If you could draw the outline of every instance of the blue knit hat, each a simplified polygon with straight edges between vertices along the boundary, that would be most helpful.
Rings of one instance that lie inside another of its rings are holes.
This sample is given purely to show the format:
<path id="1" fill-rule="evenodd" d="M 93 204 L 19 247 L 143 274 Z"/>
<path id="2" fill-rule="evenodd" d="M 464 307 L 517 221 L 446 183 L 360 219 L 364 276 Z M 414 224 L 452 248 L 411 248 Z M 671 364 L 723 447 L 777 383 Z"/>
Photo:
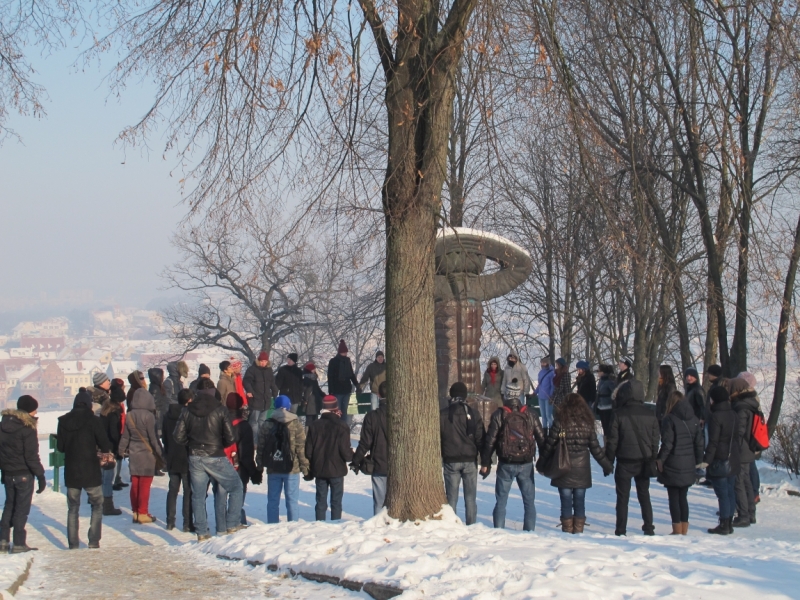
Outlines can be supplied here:
<path id="1" fill-rule="evenodd" d="M 280 395 L 275 398 L 274 405 L 276 409 L 280 408 L 287 409 L 287 410 L 291 408 L 291 401 L 289 397 L 285 395 Z"/>
<path id="2" fill-rule="evenodd" d="M 576 368 L 588 371 L 590 370 L 590 365 L 587 361 L 583 360 L 581 360 L 576 363 Z"/>

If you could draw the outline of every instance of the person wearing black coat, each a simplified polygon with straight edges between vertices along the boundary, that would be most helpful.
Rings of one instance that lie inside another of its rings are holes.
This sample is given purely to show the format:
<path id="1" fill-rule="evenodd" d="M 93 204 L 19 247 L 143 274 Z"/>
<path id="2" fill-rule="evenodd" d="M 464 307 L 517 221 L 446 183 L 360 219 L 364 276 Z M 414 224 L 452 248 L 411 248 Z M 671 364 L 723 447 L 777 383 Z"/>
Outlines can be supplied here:
<path id="1" fill-rule="evenodd" d="M 237 393 L 229 393 L 226 402 L 232 424 L 236 433 L 237 441 L 234 448 L 236 455 L 233 464 L 239 475 L 243 489 L 243 503 L 246 496 L 248 481 L 258 486 L 262 481 L 263 473 L 256 468 L 255 459 L 255 446 L 251 425 L 244 419 L 243 410 L 243 398 Z M 247 525 L 246 514 L 243 506 L 241 512 L 241 525 Z"/>
<path id="2" fill-rule="evenodd" d="M 699 375 L 696 369 L 690 368 L 684 372 L 684 382 L 685 398 L 692 408 L 696 416 L 700 421 L 704 426 L 707 410 L 707 401 L 705 392 L 699 381 Z"/>
<path id="3" fill-rule="evenodd" d="M 318 521 L 325 521 L 328 505 L 328 493 L 330 489 L 331 520 L 341 520 L 344 478 L 347 474 L 349 464 L 353 458 L 353 451 L 350 445 L 350 429 L 341 419 L 338 408 L 339 404 L 336 396 L 328 395 L 323 398 L 321 418 L 312 422 L 309 426 L 305 444 L 305 455 L 309 464 L 309 473 L 304 478 L 307 482 L 315 478 L 316 492 L 315 516 Z"/>
<path id="4" fill-rule="evenodd" d="M 576 379 L 576 391 L 586 402 L 593 411 L 597 394 L 597 383 L 593 373 L 592 374 L 590 365 L 587 361 L 581 360 L 576 363 L 577 374 Z"/>
<path id="5" fill-rule="evenodd" d="M 378 408 L 367 413 L 364 419 L 361 431 L 359 443 L 354 455 L 351 467 L 357 474 L 365 458 L 368 454 L 372 462 L 372 470 L 371 477 L 373 497 L 373 513 L 377 514 L 384 506 L 388 471 L 388 438 L 387 429 L 388 410 L 386 404 L 387 385 L 385 381 L 380 384 L 378 389 L 379 403 Z"/>
<path id="6" fill-rule="evenodd" d="M 524 510 L 523 531 L 534 531 L 536 518 L 534 473 L 533 462 L 537 445 L 540 449 L 544 443 L 544 431 L 538 417 L 520 404 L 520 393 L 508 393 L 504 401 L 504 405 L 494 411 L 489 418 L 488 426 L 481 453 L 481 474 L 485 480 L 491 470 L 493 452 L 497 452 L 498 460 L 495 493 L 496 503 L 493 512 L 493 527 L 504 529 L 507 503 L 512 483 L 516 480 L 522 497 Z M 528 445 L 522 446 L 530 448 L 530 455 L 522 457 L 510 455 L 505 445 L 507 433 L 518 434 L 519 439 L 528 438 Z M 522 427 L 518 429 L 509 429 L 508 418 L 512 418 Z M 516 415 L 522 416 L 522 422 Z"/>
<path id="7" fill-rule="evenodd" d="M 587 489 L 592 487 L 590 453 L 602 468 L 605 476 L 611 475 L 613 468 L 612 463 L 606 456 L 599 444 L 595 430 L 594 417 L 584 397 L 578 394 L 569 394 L 564 401 L 555 411 L 553 426 L 550 430 L 542 451 L 542 459 L 547 460 L 555 450 L 560 437 L 564 438 L 570 457 L 570 470 L 563 475 L 551 480 L 551 486 L 558 488 L 561 504 L 561 523 L 563 532 L 578 534 L 583 533 L 586 521 L 585 504 L 585 494 Z"/>
<path id="8" fill-rule="evenodd" d="M 654 535 L 653 514 L 649 491 L 650 478 L 656 475 L 650 468 L 657 456 L 660 435 L 658 422 L 651 410 L 644 406 L 644 388 L 642 383 L 635 379 L 629 379 L 617 388 L 615 400 L 617 407 L 612 420 L 611 431 L 606 441 L 605 452 L 609 460 L 617 463 L 615 477 L 617 499 L 616 506 L 616 535 L 626 535 L 631 482 L 632 477 L 635 483 L 643 520 L 642 529 L 645 535 Z"/>
<path id="9" fill-rule="evenodd" d="M 689 487 L 695 483 L 695 466 L 702 462 L 704 442 L 703 430 L 691 407 L 680 392 L 674 391 L 665 403 L 665 415 L 661 422 L 661 447 L 659 451 L 657 462 L 659 472 L 658 479 L 667 489 L 673 534 L 687 535 L 689 523 L 689 510 L 687 496 Z"/>
<path id="10" fill-rule="evenodd" d="M 321 410 L 322 400 L 325 394 L 321 390 L 316 369 L 316 365 L 312 362 L 308 362 L 303 369 L 303 399 L 301 403 L 301 407 L 306 416 L 306 423 L 316 420 Z"/>
<path id="11" fill-rule="evenodd" d="M 178 394 L 178 404 L 170 404 L 163 420 L 162 433 L 162 441 L 169 482 L 166 506 L 167 520 L 167 530 L 175 529 L 178 491 L 182 489 L 183 495 L 182 508 L 183 532 L 194 532 L 192 517 L 192 499 L 189 472 L 188 453 L 186 447 L 175 441 L 174 433 L 182 411 L 186 405 L 194 399 L 194 392 L 190 389 L 183 389 Z"/>
<path id="12" fill-rule="evenodd" d="M 613 407 L 612 398 L 614 391 L 617 386 L 616 379 L 611 365 L 602 364 L 598 366 L 600 374 L 599 380 L 597 381 L 596 400 L 596 405 L 597 413 L 601 422 L 603 432 L 604 440 L 608 437 L 610 430 L 613 413 L 612 408 Z"/>
<path id="13" fill-rule="evenodd" d="M 750 442 L 752 435 L 752 425 L 755 415 L 760 412 L 760 404 L 756 393 L 745 379 L 735 378 L 727 382 L 732 407 L 737 416 L 737 438 L 742 439 L 739 446 L 740 458 L 740 471 L 737 475 L 736 484 L 737 516 L 732 523 L 733 528 L 748 527 L 756 522 L 755 490 L 750 475 L 751 467 L 755 459 L 755 453 L 750 447 Z"/>
<path id="14" fill-rule="evenodd" d="M 468 526 L 477 521 L 477 493 L 478 459 L 483 448 L 484 434 L 484 427 L 480 413 L 466 403 L 467 389 L 465 383 L 457 382 L 450 387 L 450 401 L 448 406 L 440 411 L 440 433 L 445 489 L 448 503 L 456 513 L 460 486 L 463 480 L 465 507 L 465 521 Z"/>
<path id="15" fill-rule="evenodd" d="M 339 403 L 338 408 L 341 414 L 341 418 L 349 423 L 348 414 L 349 402 L 353 389 L 358 387 L 358 381 L 354 372 L 352 362 L 348 356 L 349 350 L 344 340 L 340 340 L 336 356 L 329 361 L 327 372 L 328 389 L 328 393 L 336 397 Z"/>
<path id="16" fill-rule="evenodd" d="M 17 400 L 17 410 L 3 410 L 0 425 L 0 466 L 2 482 L 5 488 L 5 502 L 0 525 L 0 552 L 8 552 L 13 528 L 13 542 L 12 553 L 21 553 L 37 549 L 27 546 L 27 537 L 26 526 L 34 491 L 34 477 L 38 482 L 37 493 L 42 493 L 46 486 L 44 468 L 39 457 L 39 446 L 36 427 L 38 403 L 32 396 L 24 395 Z"/>
<path id="17" fill-rule="evenodd" d="M 700 468 L 704 468 L 717 461 L 729 463 L 729 475 L 708 476 L 719 502 L 719 524 L 716 528 L 708 529 L 708 533 L 726 535 L 733 533 L 732 524 L 736 501 L 736 477 L 740 470 L 740 451 L 741 437 L 737 436 L 737 416 L 732 408 L 728 391 L 723 387 L 715 387 L 709 393 L 711 403 L 710 409 L 709 439 Z"/>
<path id="18" fill-rule="evenodd" d="M 108 453 L 113 450 L 102 422 L 92 411 L 92 396 L 82 387 L 74 401 L 73 410 L 58 418 L 57 437 L 57 449 L 64 454 L 64 483 L 67 490 L 68 517 L 67 521 L 68 545 L 70 549 L 79 549 L 79 514 L 81 490 L 85 489 L 92 507 L 90 525 L 88 533 L 89 548 L 99 548 L 102 531 L 103 497 L 101 471 L 97 451 Z"/>
<path id="19" fill-rule="evenodd" d="M 303 397 L 303 370 L 297 366 L 298 355 L 295 353 L 288 354 L 286 364 L 280 367 L 275 376 L 275 382 L 279 390 L 279 394 L 287 396 L 291 401 L 291 407 L 290 411 L 296 414 Z"/>
<path id="20" fill-rule="evenodd" d="M 122 404 L 125 400 L 125 394 L 119 386 L 111 386 L 109 395 L 103 402 L 99 411 L 99 415 L 107 436 L 112 446 L 112 450 L 117 461 L 122 460 L 119 450 L 122 428 L 122 418 L 123 408 Z M 122 511 L 114 506 L 113 496 L 115 469 L 102 470 L 102 484 L 104 500 L 103 511 L 103 516 L 116 516 L 121 515 Z"/>
<path id="21" fill-rule="evenodd" d="M 269 355 L 263 351 L 258 354 L 256 364 L 252 364 L 248 367 L 242 380 L 243 386 L 247 395 L 248 407 L 250 412 L 248 420 L 253 430 L 254 439 L 258 439 L 260 428 L 266 420 L 268 411 L 272 403 L 272 398 L 277 397 L 279 393 L 275 380 L 274 374 L 269 362 Z"/>

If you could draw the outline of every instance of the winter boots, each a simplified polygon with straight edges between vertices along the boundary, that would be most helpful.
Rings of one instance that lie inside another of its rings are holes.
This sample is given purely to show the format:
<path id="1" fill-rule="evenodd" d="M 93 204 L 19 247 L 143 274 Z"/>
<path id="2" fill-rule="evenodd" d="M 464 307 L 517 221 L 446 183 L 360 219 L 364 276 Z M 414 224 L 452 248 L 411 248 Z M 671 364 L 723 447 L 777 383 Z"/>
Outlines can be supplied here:
<path id="1" fill-rule="evenodd" d="M 672 531 L 670 535 L 682 535 L 683 531 L 682 524 L 680 523 L 672 523 Z"/>
<path id="2" fill-rule="evenodd" d="M 3 540 L 1 541 L 0 542 L 0 553 L 8 553 L 9 551 L 10 545 L 8 541 Z"/>
<path id="3" fill-rule="evenodd" d="M 14 544 L 11 550 L 11 554 L 24 553 L 38 550 L 38 548 L 30 547 L 25 544 L 20 545 Z"/>
<path id="4" fill-rule="evenodd" d="M 573 522 L 573 534 L 579 534 L 583 533 L 586 521 L 586 517 L 574 517 Z"/>
<path id="5" fill-rule="evenodd" d="M 751 520 L 749 517 L 745 517 L 737 516 L 732 523 L 732 527 L 736 528 L 740 528 L 749 527 L 751 524 Z"/>
<path id="6" fill-rule="evenodd" d="M 122 514 L 122 511 L 119 509 L 114 507 L 113 496 L 108 497 L 104 497 L 103 510 L 103 516 L 117 516 Z"/>
<path id="7" fill-rule="evenodd" d="M 682 535 L 686 535 L 688 534 L 689 522 L 682 522 L 680 523 L 681 527 L 681 533 Z"/>
<path id="8" fill-rule="evenodd" d="M 721 518 L 717 527 L 712 529 L 708 529 L 708 533 L 713 534 L 728 535 L 733 533 L 732 524 L 732 518 L 728 518 L 724 519 Z"/>
<path id="9" fill-rule="evenodd" d="M 142 513 L 137 514 L 135 522 L 142 524 L 147 524 L 156 522 L 157 519 L 153 515 Z"/>
<path id="10" fill-rule="evenodd" d="M 562 532 L 572 534 L 574 530 L 574 517 L 567 518 L 561 517 Z"/>

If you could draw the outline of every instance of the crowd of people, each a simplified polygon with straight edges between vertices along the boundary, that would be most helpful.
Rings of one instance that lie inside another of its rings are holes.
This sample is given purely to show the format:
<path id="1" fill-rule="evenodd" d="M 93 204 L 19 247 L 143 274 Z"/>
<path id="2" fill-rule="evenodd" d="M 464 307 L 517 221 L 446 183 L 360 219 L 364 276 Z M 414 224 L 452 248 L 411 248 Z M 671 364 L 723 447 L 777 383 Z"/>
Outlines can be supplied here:
<path id="1" fill-rule="evenodd" d="M 225 535 L 248 526 L 243 502 L 249 485 L 262 485 L 266 471 L 268 523 L 278 523 L 282 496 L 288 521 L 299 519 L 299 478 L 316 483 L 315 519 L 341 519 L 344 481 L 349 470 L 371 476 L 375 514 L 384 507 L 389 467 L 386 361 L 380 350 L 358 380 L 343 339 L 327 368 L 328 394 L 322 391 L 314 362 L 299 366 L 297 353 L 287 354 L 285 363 L 274 372 L 265 351 L 244 372 L 240 360 L 222 361 L 216 384 L 207 365 L 200 365 L 197 379 L 187 384 L 188 367 L 181 361 L 148 371 L 149 385 L 142 371 L 133 371 L 124 382 L 96 372 L 90 387 L 78 391 L 71 411 L 59 418 L 56 447 L 63 455 L 68 514 L 67 535 L 70 550 L 80 547 L 78 521 L 81 492 L 85 490 L 92 508 L 87 547 L 99 549 L 103 516 L 120 516 L 112 494 L 128 486 L 134 524 L 157 522 L 149 507 L 153 477 L 167 476 L 166 528 L 176 528 L 178 497 L 182 492 L 182 531 L 195 533 L 199 542 L 212 537 L 205 502 L 212 488 L 216 534 Z M 607 476 L 614 473 L 616 488 L 616 535 L 626 535 L 631 487 L 635 485 L 646 536 L 655 534 L 649 493 L 650 479 L 655 478 L 667 488 L 673 533 L 686 535 L 689 523 L 688 488 L 697 482 L 703 468 L 719 499 L 719 525 L 708 532 L 722 535 L 755 523 L 758 482 L 752 480 L 755 456 L 749 425 L 760 410 L 752 376 L 748 372 L 726 381 L 716 365 L 707 370 L 711 384 L 707 395 L 694 368 L 684 372 L 684 393 L 678 391 L 671 367 L 661 366 L 655 410 L 645 405 L 644 385 L 634 377 L 630 359 L 621 360 L 617 375 L 609 365 L 598 365 L 596 379 L 587 361 L 578 361 L 575 382 L 564 359 L 543 359 L 535 385 L 516 353 L 509 354 L 504 368 L 496 357 L 490 359 L 479 390 L 472 394 L 461 381 L 451 385 L 449 403 L 439 414 L 445 496 L 454 511 L 463 488 L 466 525 L 477 522 L 477 476 L 487 477 L 496 464 L 494 527 L 504 528 L 508 496 L 515 480 L 521 492 L 524 509 L 523 530 L 534 531 L 536 519 L 534 473 L 541 472 L 560 493 L 562 531 L 581 534 L 586 524 L 585 493 L 592 485 L 590 454 Z M 19 397 L 16 410 L 3 411 L 0 426 L 0 467 L 7 496 L 0 526 L 0 551 L 27 552 L 25 526 L 36 480 L 40 494 L 46 485 L 36 432 L 37 401 L 29 395 Z M 351 447 L 348 411 L 352 391 L 368 387 L 372 398 L 355 452 Z M 130 483 L 121 481 L 121 461 L 128 460 Z M 602 425 L 603 446 L 597 434 L 596 420 Z M 536 397 L 540 415 L 528 402 Z"/>

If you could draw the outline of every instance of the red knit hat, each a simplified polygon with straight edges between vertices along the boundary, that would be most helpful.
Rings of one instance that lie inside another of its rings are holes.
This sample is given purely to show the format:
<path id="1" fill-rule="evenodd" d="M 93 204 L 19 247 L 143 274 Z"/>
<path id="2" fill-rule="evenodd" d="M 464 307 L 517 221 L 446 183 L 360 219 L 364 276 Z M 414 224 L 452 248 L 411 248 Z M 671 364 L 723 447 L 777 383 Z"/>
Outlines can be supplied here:
<path id="1" fill-rule="evenodd" d="M 230 392 L 227 396 L 226 400 L 226 404 L 227 408 L 231 411 L 235 411 L 241 409 L 244 403 L 243 399 L 239 393 L 235 392 Z"/>
<path id="2" fill-rule="evenodd" d="M 310 361 L 305 364 L 304 369 L 306 371 L 310 373 L 314 372 L 316 368 L 315 363 L 311 361 Z"/>
<path id="3" fill-rule="evenodd" d="M 338 346 L 338 353 L 340 354 L 344 354 L 348 353 L 349 350 L 344 340 L 342 339 L 341 339 Z"/>
<path id="4" fill-rule="evenodd" d="M 332 395 L 327 395 L 323 398 L 322 405 L 322 409 L 329 410 L 333 410 L 338 409 L 339 405 L 338 406 L 338 401 L 336 397 Z"/>
<path id="5" fill-rule="evenodd" d="M 267 352 L 265 351 L 261 351 L 258 356 L 257 360 L 260 361 L 267 361 L 269 360 L 269 356 Z"/>

